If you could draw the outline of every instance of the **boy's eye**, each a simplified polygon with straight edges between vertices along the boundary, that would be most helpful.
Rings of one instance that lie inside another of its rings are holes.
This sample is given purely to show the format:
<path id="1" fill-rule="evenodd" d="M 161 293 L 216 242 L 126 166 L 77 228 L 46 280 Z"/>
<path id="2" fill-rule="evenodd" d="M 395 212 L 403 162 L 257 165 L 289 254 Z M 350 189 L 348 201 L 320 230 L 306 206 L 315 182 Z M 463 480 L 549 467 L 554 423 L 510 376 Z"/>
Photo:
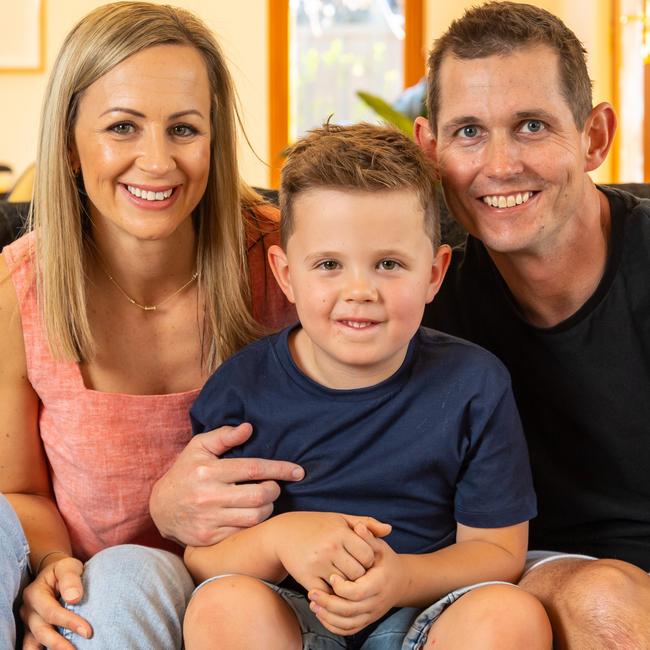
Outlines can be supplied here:
<path id="1" fill-rule="evenodd" d="M 335 270 L 339 268 L 339 263 L 334 260 L 325 260 L 321 262 L 320 262 L 318 266 L 318 268 L 319 268 L 323 270 L 330 271 Z"/>
<path id="2" fill-rule="evenodd" d="M 545 126 L 543 122 L 539 120 L 528 120 L 523 123 L 521 128 L 523 132 L 532 133 L 538 133 L 544 130 Z"/>
<path id="3" fill-rule="evenodd" d="M 134 125 L 128 122 L 120 122 L 109 127 L 109 130 L 119 135 L 126 135 L 132 133 L 135 129 Z"/>
<path id="4" fill-rule="evenodd" d="M 174 136 L 181 137 L 189 137 L 195 134 L 197 130 L 193 127 L 185 124 L 180 124 L 172 127 L 171 132 Z"/>
<path id="5" fill-rule="evenodd" d="M 389 271 L 394 270 L 400 267 L 400 264 L 395 260 L 390 259 L 386 259 L 379 262 L 379 268 L 383 270 Z"/>

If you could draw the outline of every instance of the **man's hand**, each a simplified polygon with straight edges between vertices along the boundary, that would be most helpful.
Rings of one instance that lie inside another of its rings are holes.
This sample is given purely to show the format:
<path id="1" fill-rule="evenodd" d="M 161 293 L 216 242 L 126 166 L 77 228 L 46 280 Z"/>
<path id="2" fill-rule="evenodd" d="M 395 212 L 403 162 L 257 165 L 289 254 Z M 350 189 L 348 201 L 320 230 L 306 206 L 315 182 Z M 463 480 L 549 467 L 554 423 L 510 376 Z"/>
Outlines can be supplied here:
<path id="1" fill-rule="evenodd" d="M 374 556 L 374 564 L 365 574 L 355 580 L 346 580 L 338 575 L 332 575 L 329 580 L 331 590 L 314 589 L 309 592 L 310 607 L 322 624 L 333 633 L 345 636 L 354 634 L 381 617 L 392 607 L 398 604 L 408 589 L 408 582 L 399 557 L 385 541 L 376 538 L 364 523 L 358 523 L 354 528 L 355 533 L 372 548 Z"/>
<path id="2" fill-rule="evenodd" d="M 291 462 L 257 459 L 220 459 L 219 456 L 229 449 L 245 442 L 252 433 L 251 424 L 244 423 L 236 427 L 225 426 L 215 430 L 194 436 L 172 466 L 155 484 L 150 497 L 150 511 L 154 522 L 163 536 L 185 545 L 202 546 L 215 544 L 238 530 L 255 525 L 267 518 L 273 510 L 273 503 L 281 491 L 276 481 L 293 481 L 303 479 L 304 470 Z"/>
<path id="3" fill-rule="evenodd" d="M 354 530 L 356 525 L 361 525 L 365 531 L 371 530 L 375 534 L 367 533 L 374 540 L 374 535 L 381 537 L 390 534 L 391 526 L 369 517 L 361 517 L 335 513 L 309 512 L 292 512 L 280 515 L 274 519 L 274 535 L 279 536 L 275 545 L 277 556 L 285 570 L 307 590 L 316 589 L 326 593 L 332 593 L 329 584 L 332 576 L 354 580 L 360 578 L 376 562 L 374 550 L 369 542 L 358 535 Z"/>
<path id="4" fill-rule="evenodd" d="M 25 625 L 25 633 L 22 650 L 37 650 L 44 646 L 53 650 L 73 650 L 73 645 L 57 632 L 56 626 L 68 629 L 85 638 L 91 638 L 92 629 L 88 622 L 76 614 L 63 607 L 59 601 L 59 595 L 70 604 L 79 603 L 83 594 L 81 579 L 83 565 L 79 560 L 58 553 L 52 556 L 51 562 L 46 561 L 43 568 L 33 582 L 23 590 L 23 603 L 20 610 L 20 615 Z"/>

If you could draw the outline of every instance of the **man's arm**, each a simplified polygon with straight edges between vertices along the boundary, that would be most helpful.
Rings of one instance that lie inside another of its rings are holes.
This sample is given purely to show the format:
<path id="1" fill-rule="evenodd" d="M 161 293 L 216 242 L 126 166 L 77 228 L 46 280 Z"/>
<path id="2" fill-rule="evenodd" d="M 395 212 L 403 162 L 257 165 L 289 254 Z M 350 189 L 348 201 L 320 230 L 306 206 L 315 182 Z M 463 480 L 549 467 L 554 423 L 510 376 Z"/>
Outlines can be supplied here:
<path id="1" fill-rule="evenodd" d="M 260 459 L 220 459 L 219 456 L 229 449 L 245 442 L 253 432 L 250 424 L 245 423 L 235 427 L 226 426 L 193 437 L 171 467 L 153 486 L 149 504 L 152 519 L 162 535 L 179 543 L 197 546 L 214 544 L 235 532 L 262 522 L 271 514 L 274 502 L 281 493 L 277 481 L 295 481 L 303 478 L 304 470 L 294 463 Z"/>
<path id="2" fill-rule="evenodd" d="M 307 589 L 320 589 L 329 592 L 328 580 L 333 574 L 353 580 L 362 576 L 374 561 L 374 553 L 370 545 L 354 532 L 354 527 L 361 522 L 376 536 L 385 536 L 391 531 L 391 527 L 371 518 L 332 513 L 308 512 L 294 512 L 281 514 L 254 527 L 240 531 L 217 544 L 209 547 L 188 547 L 185 552 L 185 563 L 197 583 L 213 576 L 228 573 L 239 573 L 253 576 L 272 582 L 280 582 L 289 574 Z"/>
<path id="3" fill-rule="evenodd" d="M 334 595 L 316 590 L 309 592 L 312 608 L 322 623 L 332 632 L 343 635 L 353 634 L 379 618 L 392 607 L 426 607 L 448 593 L 463 586 L 491 580 L 516 581 L 523 570 L 527 546 L 528 522 L 512 526 L 494 529 L 473 528 L 457 524 L 457 543 L 431 553 L 418 555 L 395 553 L 383 540 L 375 539 L 359 525 L 354 529 L 375 551 L 375 564 L 357 581 L 344 580 L 333 576 L 330 581 Z"/>

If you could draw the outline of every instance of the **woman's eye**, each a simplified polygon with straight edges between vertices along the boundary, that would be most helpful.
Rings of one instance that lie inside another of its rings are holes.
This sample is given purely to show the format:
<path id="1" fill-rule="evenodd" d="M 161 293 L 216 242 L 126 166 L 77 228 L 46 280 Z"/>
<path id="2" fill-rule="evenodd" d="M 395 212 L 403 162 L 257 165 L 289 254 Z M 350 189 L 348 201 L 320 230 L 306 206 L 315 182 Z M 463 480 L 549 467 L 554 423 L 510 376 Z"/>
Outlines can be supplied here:
<path id="1" fill-rule="evenodd" d="M 396 260 L 388 259 L 387 260 L 383 260 L 379 263 L 379 267 L 383 270 L 385 270 L 389 271 L 397 269 L 400 265 L 399 264 Z"/>
<path id="2" fill-rule="evenodd" d="M 545 126 L 544 123 L 539 120 L 528 120 L 522 124 L 522 130 L 529 133 L 538 133 L 544 130 Z"/>
<path id="3" fill-rule="evenodd" d="M 333 260 L 326 260 L 321 262 L 318 266 L 323 270 L 329 271 L 336 270 L 339 266 L 337 262 Z"/>
<path id="4" fill-rule="evenodd" d="M 176 125 L 172 127 L 171 131 L 174 136 L 181 137 L 190 137 L 196 133 L 196 129 L 188 125 Z"/>
<path id="5" fill-rule="evenodd" d="M 133 124 L 129 123 L 118 123 L 111 126 L 110 130 L 119 135 L 124 135 L 132 133 L 134 130 Z"/>

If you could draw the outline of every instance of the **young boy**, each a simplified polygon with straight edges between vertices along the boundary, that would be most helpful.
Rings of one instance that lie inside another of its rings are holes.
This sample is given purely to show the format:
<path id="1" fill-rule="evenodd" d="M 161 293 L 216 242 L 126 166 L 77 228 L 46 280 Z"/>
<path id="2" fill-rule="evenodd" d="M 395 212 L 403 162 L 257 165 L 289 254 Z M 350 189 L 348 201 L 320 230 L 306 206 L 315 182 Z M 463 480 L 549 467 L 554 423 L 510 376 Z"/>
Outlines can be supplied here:
<path id="1" fill-rule="evenodd" d="M 364 125 L 342 127 L 327 125 L 310 133 L 292 148 L 284 166 L 280 193 L 282 247 L 270 247 L 269 262 L 279 285 L 298 311 L 299 324 L 250 345 L 225 362 L 208 382 L 191 410 L 195 432 L 247 421 L 255 428 L 249 441 L 230 455 L 289 459 L 305 467 L 304 481 L 284 486 L 272 518 L 208 548 L 187 548 L 185 560 L 196 581 L 204 581 L 189 605 L 184 625 L 187 650 L 212 647 L 227 648 L 406 648 L 550 648 L 550 632 L 541 605 L 527 593 L 495 581 L 516 581 L 522 569 L 527 545 L 527 521 L 536 514 L 526 449 L 506 370 L 489 353 L 469 343 L 419 327 L 425 304 L 435 298 L 450 260 L 450 247 L 440 244 L 432 168 L 412 141 L 392 128 Z"/>

